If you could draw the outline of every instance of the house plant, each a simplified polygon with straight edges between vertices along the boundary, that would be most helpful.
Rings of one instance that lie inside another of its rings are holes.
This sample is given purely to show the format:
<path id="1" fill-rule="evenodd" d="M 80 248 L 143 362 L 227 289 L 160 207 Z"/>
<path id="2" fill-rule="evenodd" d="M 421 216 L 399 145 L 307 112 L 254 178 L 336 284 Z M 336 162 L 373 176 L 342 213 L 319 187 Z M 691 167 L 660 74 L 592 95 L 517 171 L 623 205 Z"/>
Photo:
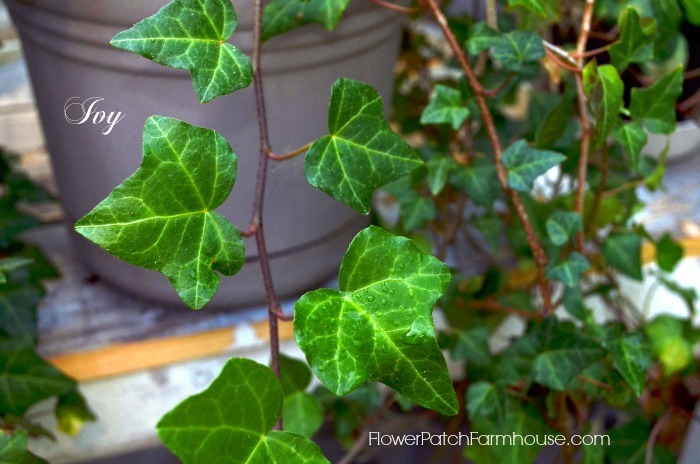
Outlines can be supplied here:
<path id="1" fill-rule="evenodd" d="M 140 134 L 146 119 L 153 114 L 165 114 L 218 130 L 248 153 L 257 145 L 257 126 L 246 117 L 255 107 L 253 91 L 249 88 L 205 105 L 199 104 L 187 75 L 149 62 L 108 45 L 113 36 L 164 6 L 167 2 L 94 0 L 66 1 L 6 1 L 21 38 L 62 202 L 70 222 L 82 216 L 140 164 Z M 399 43 L 402 18 L 364 2 L 354 2 L 344 21 L 332 34 L 319 24 L 267 41 L 265 58 L 268 71 L 268 97 L 275 144 L 286 149 L 296 148 L 318 137 L 325 130 L 324 96 L 310 90 L 328 87 L 340 76 L 354 77 L 370 83 L 388 98 L 391 94 L 392 74 Z M 269 246 L 281 295 L 295 294 L 329 278 L 337 267 L 347 242 L 367 222 L 347 208 L 341 208 L 302 181 L 300 160 L 292 160 L 285 169 L 272 168 L 270 194 L 286 199 L 271 206 Z M 73 233 L 74 249 L 91 270 L 119 288 L 165 303 L 179 303 L 166 279 L 151 271 L 131 268 Z M 244 306 L 264 301 L 264 295 L 253 253 L 236 281 L 227 281 L 213 304 Z M 252 47 L 252 9 L 248 1 L 236 2 L 240 22 L 231 40 L 249 55 Z M 241 157 L 236 193 L 252 199 L 254 192 L 256 163 L 254 157 Z M 107 135 L 103 133 L 110 126 L 105 122 L 93 126 L 91 118 L 82 124 L 69 124 L 67 116 L 79 123 L 92 102 L 94 111 L 106 111 L 122 118 Z M 238 223 L 251 214 L 252 201 L 224 204 L 222 213 Z M 295 272 L 297 260 L 307 261 L 306 273 Z M 298 204 L 315 204 L 315 208 L 295 209 Z M 304 118 L 287 118 L 293 112 L 304 114 Z M 232 105 L 246 111 L 229 112 Z M 103 100 L 85 103 L 92 96 Z"/>
<path id="2" fill-rule="evenodd" d="M 327 462 L 312 441 L 322 407 L 333 417 L 338 437 L 351 443 L 345 463 L 367 450 L 377 423 L 400 410 L 414 416 L 448 416 L 443 432 L 451 437 L 466 424 L 476 433 L 534 435 L 533 444 L 495 445 L 482 442 L 454 445 L 474 462 L 533 462 L 544 443 L 557 445 L 553 452 L 564 462 L 672 462 L 678 451 L 677 437 L 691 419 L 696 397 L 697 362 L 692 352 L 699 333 L 687 320 L 662 315 L 651 320 L 621 293 L 619 274 L 642 279 L 641 247 L 646 240 L 656 249 L 659 282 L 681 296 L 692 315 L 698 295 L 668 277 L 683 255 L 683 248 L 669 235 L 652 237 L 630 219 L 639 206 L 634 187 L 659 188 L 665 165 L 642 156 L 644 128 L 668 134 L 675 124 L 674 104 L 680 93 L 683 71 L 676 67 L 648 86 L 631 88 L 627 105 L 619 67 L 599 63 L 587 42 L 596 13 L 593 0 L 562 8 L 558 3 L 512 0 L 501 6 L 508 12 L 490 24 L 446 18 L 437 0 L 425 0 L 408 7 L 376 0 L 397 13 L 432 15 L 443 36 L 433 54 L 425 37 L 415 37 L 401 80 L 398 125 L 405 132 L 419 132 L 420 155 L 398 137 L 382 116 L 381 98 L 365 83 L 343 78 L 332 87 L 328 133 L 308 147 L 304 174 L 309 183 L 362 213 L 370 212 L 372 193 L 381 186 L 398 205 L 401 217 L 395 226 L 383 221 L 358 233 L 349 246 L 339 272 L 339 290 L 323 289 L 307 293 L 295 304 L 294 334 L 322 388 L 313 397 L 306 392 L 311 376 L 305 365 L 280 357 L 276 324 L 291 316 L 281 313 L 267 256 L 262 214 L 268 162 L 304 152 L 275 153 L 268 138 L 261 57 L 265 5 L 257 0 L 252 64 L 260 130 L 259 173 L 252 221 L 233 226 L 211 211 L 224 201 L 235 180 L 236 158 L 226 139 L 212 131 L 159 115 L 148 120 L 144 130 L 144 159 L 140 168 L 76 225 L 78 231 L 124 260 L 163 271 L 186 303 L 200 308 L 213 296 L 220 274 L 234 274 L 243 263 L 241 232 L 255 235 L 270 315 L 271 369 L 243 358 L 230 360 L 207 390 L 186 400 L 162 419 L 157 429 L 165 444 L 185 462 Z M 249 67 L 245 57 L 224 45 L 225 37 L 207 36 L 206 21 L 231 31 L 232 6 L 226 1 L 176 0 L 154 16 L 115 37 L 114 44 L 175 67 L 191 60 L 199 67 L 215 70 L 210 55 L 232 57 L 226 77 Z M 639 59 L 637 32 L 652 23 L 665 21 L 668 8 L 643 18 L 633 6 L 619 10 L 617 47 L 628 62 Z M 324 4 L 341 13 L 347 2 L 293 2 L 295 19 Z M 507 317 L 521 322 L 520 331 L 496 344 L 494 334 Z M 509 110 L 529 86 L 528 118 L 515 120 Z M 450 326 L 436 338 L 431 310 L 437 299 Z M 464 365 L 452 380 L 438 346 Z M 548 189 L 535 189 L 536 180 L 556 166 L 557 173 Z M 228 91 L 219 81 L 195 84 L 195 88 Z M 188 53 L 191 39 L 214 48 Z M 660 28 L 648 39 L 662 44 L 668 31 Z M 390 386 L 397 394 L 378 391 L 367 379 Z M 469 265 L 479 254 L 486 265 L 476 273 Z M 190 38 L 177 40 L 177 24 L 185 24 Z M 605 302 L 598 315 L 590 309 L 592 298 Z M 430 74 L 439 60 L 448 71 Z M 268 15 L 283 3 L 271 2 Z M 449 269 L 431 253 L 449 261 Z"/>

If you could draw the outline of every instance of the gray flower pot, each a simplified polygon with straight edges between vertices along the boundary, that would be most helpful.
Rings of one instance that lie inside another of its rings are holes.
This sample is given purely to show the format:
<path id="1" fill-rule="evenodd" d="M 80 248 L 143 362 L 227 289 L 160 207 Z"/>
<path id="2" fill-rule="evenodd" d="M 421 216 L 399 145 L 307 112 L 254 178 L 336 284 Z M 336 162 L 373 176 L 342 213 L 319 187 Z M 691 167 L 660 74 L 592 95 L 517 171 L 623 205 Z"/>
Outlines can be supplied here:
<path id="1" fill-rule="evenodd" d="M 12 19 L 19 30 L 59 190 L 71 230 L 73 222 L 87 213 L 140 165 L 142 129 L 147 118 L 155 114 L 179 118 L 190 123 L 217 130 L 228 138 L 239 159 L 239 175 L 231 196 L 219 211 L 241 229 L 246 229 L 250 220 L 258 155 L 258 133 L 252 87 L 203 105 L 196 100 L 188 72 L 165 68 L 136 55 L 112 48 L 108 42 L 114 35 L 157 11 L 167 0 L 6 0 Z M 401 27 L 401 15 L 376 8 L 368 2 L 353 1 L 336 31 L 331 33 L 314 24 L 272 39 L 264 45 L 263 69 L 272 145 L 279 154 L 303 145 L 327 133 L 327 112 L 331 86 L 338 77 L 349 77 L 370 83 L 383 95 L 385 106 L 389 106 Z M 336 274 L 341 257 L 355 233 L 367 224 L 368 220 L 307 185 L 303 175 L 303 157 L 271 165 L 264 218 L 276 289 L 282 297 L 298 294 Z M 110 255 L 72 232 L 76 252 L 85 265 L 117 288 L 165 303 L 182 304 L 166 278 L 153 271 L 136 268 Z M 254 241 L 247 239 L 247 263 L 237 276 L 222 279 L 218 295 L 212 301 L 212 305 L 243 306 L 262 302 L 264 298 Z M 70 124 L 64 116 L 64 104 L 72 97 L 103 97 L 96 109 L 121 113 L 124 117 L 107 136 L 102 133 L 105 124 Z M 235 0 L 240 23 L 231 41 L 250 56 L 252 45 L 252 1 Z"/>

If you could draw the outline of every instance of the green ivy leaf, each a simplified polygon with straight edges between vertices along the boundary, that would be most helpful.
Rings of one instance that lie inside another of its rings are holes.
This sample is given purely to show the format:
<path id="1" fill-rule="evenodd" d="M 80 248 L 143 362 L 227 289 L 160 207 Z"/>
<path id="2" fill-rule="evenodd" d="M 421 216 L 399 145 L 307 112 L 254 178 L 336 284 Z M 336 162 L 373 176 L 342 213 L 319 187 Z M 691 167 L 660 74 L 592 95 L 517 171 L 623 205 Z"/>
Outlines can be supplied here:
<path id="1" fill-rule="evenodd" d="M 682 4 L 686 14 L 686 19 L 692 24 L 696 26 L 700 25 L 700 0 L 680 0 Z"/>
<path id="2" fill-rule="evenodd" d="M 620 143 L 630 158 L 631 170 L 634 174 L 638 171 L 641 151 L 646 144 L 648 137 L 646 132 L 640 123 L 636 121 L 632 121 L 621 126 L 611 134 L 618 143 Z"/>
<path id="3" fill-rule="evenodd" d="M 489 418 L 495 416 L 500 420 L 505 412 L 505 400 L 503 392 L 495 385 L 489 382 L 483 381 L 479 381 L 469 386 L 466 397 L 466 406 L 471 421 L 481 417 Z"/>
<path id="4" fill-rule="evenodd" d="M 647 371 L 651 364 L 651 360 L 648 352 L 646 348 L 644 339 L 642 333 L 629 333 L 606 340 L 605 347 L 610 353 L 614 365 L 616 369 L 630 386 L 637 396 L 641 396 L 645 385 L 646 379 Z"/>
<path id="5" fill-rule="evenodd" d="M 31 347 L 14 351 L 0 351 L 0 413 L 23 416 L 27 409 L 39 401 L 54 396 L 63 394 L 75 388 L 75 381 L 63 374 L 36 354 Z"/>
<path id="6" fill-rule="evenodd" d="M 132 264 L 161 272 L 168 278 L 186 304 L 196 310 L 202 307 L 215 295 L 220 279 L 215 270 L 229 277 L 239 271 L 245 259 L 244 245 L 238 231 L 224 218 L 213 211 L 227 198 L 234 184 L 237 171 L 237 160 L 227 141 L 214 131 L 193 126 L 178 120 L 159 116 L 148 118 L 144 130 L 143 161 L 139 169 L 75 225 L 76 231 L 114 255 Z"/>
<path id="7" fill-rule="evenodd" d="M 11 256 L 7 258 L 0 258 L 0 284 L 3 284 L 7 283 L 7 279 L 6 272 L 14 270 L 31 264 L 34 261 L 28 258 Z"/>
<path id="8" fill-rule="evenodd" d="M 433 124 L 450 124 L 456 132 L 469 115 L 470 111 L 466 106 L 462 105 L 461 91 L 439 84 L 435 88 L 435 94 L 422 113 L 420 121 L 422 125 Z"/>
<path id="9" fill-rule="evenodd" d="M 578 286 L 582 274 L 590 269 L 590 265 L 585 257 L 577 252 L 572 252 L 566 260 L 562 262 L 553 261 L 548 264 L 546 271 L 546 275 L 548 279 L 558 280 L 568 287 L 574 287 Z"/>
<path id="10" fill-rule="evenodd" d="M 602 252 L 608 264 L 617 269 L 624 274 L 636 280 L 642 280 L 641 253 L 642 238 L 635 233 L 620 233 L 610 235 L 603 244 L 602 248 Z"/>
<path id="11" fill-rule="evenodd" d="M 503 35 L 496 40 L 491 53 L 494 59 L 498 61 L 508 70 L 518 73 L 526 72 L 530 64 L 538 62 L 545 54 L 545 52 L 541 37 L 537 33 L 530 31 L 516 30 Z"/>
<path id="12" fill-rule="evenodd" d="M 58 428 L 67 435 L 74 436 L 78 435 L 86 422 L 92 422 L 96 420 L 95 414 L 89 407 L 84 398 L 77 389 L 75 389 L 59 397 L 57 403 L 55 412 Z"/>
<path id="13" fill-rule="evenodd" d="M 604 350 L 595 341 L 576 332 L 568 331 L 559 331 L 552 336 L 547 345 L 534 359 L 532 366 L 533 377 L 537 382 L 556 390 L 564 390 L 570 381 L 592 364 L 604 356 Z"/>
<path id="14" fill-rule="evenodd" d="M 657 81 L 652 85 L 642 89 L 633 87 L 631 95 L 630 111 L 633 119 L 644 124 L 650 131 L 655 133 L 670 134 L 675 128 L 676 115 L 675 110 L 675 102 L 682 92 L 683 78 L 683 69 L 680 65 L 672 72 Z"/>
<path id="15" fill-rule="evenodd" d="M 492 28 L 485 22 L 478 22 L 470 29 L 470 36 L 467 42 L 467 49 L 471 55 L 477 55 L 483 51 L 491 48 L 500 36 L 501 34 Z"/>
<path id="16" fill-rule="evenodd" d="M 656 317 L 643 328 L 650 342 L 652 352 L 657 356 L 664 368 L 667 375 L 671 375 L 682 370 L 694 361 L 693 348 L 685 335 L 684 325 L 688 321 L 683 321 L 674 316 L 666 315 L 662 315 Z"/>
<path id="17" fill-rule="evenodd" d="M 656 22 L 651 18 L 640 18 L 639 14 L 636 9 L 630 6 L 624 9 L 619 18 L 620 38 L 609 50 L 610 58 L 613 65 L 619 72 L 623 72 L 632 63 L 644 63 L 652 60 L 654 56 L 653 37 L 656 30 Z"/>
<path id="18" fill-rule="evenodd" d="M 273 0 L 265 7 L 263 15 L 263 40 L 267 40 L 272 37 L 309 23 L 319 23 L 329 30 L 334 30 L 348 5 L 351 0 L 313 0 L 304 2 L 297 0 Z"/>
<path id="19" fill-rule="evenodd" d="M 488 340 L 490 333 L 489 327 L 485 326 L 474 327 L 474 328 L 458 332 L 455 346 L 451 351 L 451 357 L 455 360 L 460 360 L 464 359 L 479 365 L 488 365 L 491 359 L 490 348 L 489 350 Z"/>
<path id="20" fill-rule="evenodd" d="M 344 395 L 368 380 L 380 381 L 421 406 L 449 415 L 457 414 L 458 404 L 444 358 L 436 342 L 432 317 L 433 305 L 446 289 L 451 276 L 445 265 L 435 258 L 420 251 L 409 239 L 392 235 L 380 228 L 371 226 L 358 234 L 352 242 L 342 262 L 339 277 L 339 290 L 322 289 L 305 294 L 295 305 L 295 337 L 316 375 L 332 391 L 338 395 Z"/>
<path id="21" fill-rule="evenodd" d="M 158 434 L 167 447 L 186 464 L 198 464 L 224 462 L 232 464 L 253 462 L 286 464 L 293 462 L 317 464 L 329 462 L 314 443 L 303 437 L 292 433 L 272 430 L 282 411 L 283 403 L 283 389 L 270 369 L 249 359 L 233 358 L 226 363 L 221 373 L 206 390 L 186 399 L 163 417 L 156 426 Z"/>
<path id="22" fill-rule="evenodd" d="M 280 355 L 280 371 L 281 377 L 280 381 L 284 395 L 283 407 L 284 427 L 285 431 L 295 433 L 310 438 L 316 433 L 323 423 L 323 410 L 317 399 L 305 392 L 312 379 L 311 371 L 305 362 L 282 355 Z"/>
<path id="23" fill-rule="evenodd" d="M 577 233 L 582 230 L 582 221 L 580 216 L 577 212 L 561 211 L 555 211 L 546 222 L 546 228 L 550 239 L 556 246 L 562 246 L 566 243 Z"/>
<path id="24" fill-rule="evenodd" d="M 9 435 L 4 431 L 0 430 L 0 464 L 48 464 L 47 462 L 31 453 L 28 449 L 28 433 L 23 430 L 18 430 Z"/>
<path id="25" fill-rule="evenodd" d="M 552 148 L 555 144 L 564 134 L 571 120 L 571 116 L 573 112 L 574 104 L 574 98 L 566 92 L 561 98 L 558 104 L 549 110 L 543 121 L 538 127 L 535 138 L 535 146 L 538 148 Z"/>
<path id="26" fill-rule="evenodd" d="M 362 214 L 369 214 L 374 190 L 411 172 L 424 163 L 417 153 L 399 136 L 393 132 L 384 118 L 381 97 L 370 85 L 350 79 L 339 79 L 332 88 L 328 122 L 329 135 L 317 140 L 307 152 L 305 164 L 305 177 L 312 186 L 320 189 Z"/>
<path id="27" fill-rule="evenodd" d="M 234 46 L 226 42 L 232 35 L 237 26 L 237 16 L 230 0 L 174 0 L 154 15 L 137 23 L 134 27 L 115 36 L 111 42 L 113 46 L 136 53 L 159 64 L 175 68 L 189 70 L 192 76 L 195 93 L 201 102 L 205 103 L 215 98 L 249 86 L 252 81 L 253 72 L 251 63 L 247 56 Z"/>
<path id="28" fill-rule="evenodd" d="M 38 287 L 25 285 L 21 286 L 16 286 L 4 291 L 0 292 L 0 328 L 11 337 L 11 343 L 14 348 L 29 348 L 35 345 L 36 339 L 37 316 L 36 309 L 43 295 L 42 289 Z M 0 342 L 2 349 L 7 348 L 7 342 Z"/>
<path id="29" fill-rule="evenodd" d="M 467 167 L 460 167 L 451 175 L 451 183 L 466 192 L 471 200 L 485 207 L 490 208 L 493 202 L 494 196 L 494 186 L 496 182 L 496 169 L 494 165 L 485 161 L 483 162 L 475 162 Z"/>
<path id="30" fill-rule="evenodd" d="M 555 152 L 535 149 L 530 147 L 525 140 L 522 139 L 515 142 L 503 152 L 502 160 L 504 165 L 508 170 L 508 185 L 514 189 L 523 192 L 528 192 L 532 189 L 535 179 L 546 172 L 551 168 L 558 165 L 566 159 L 565 155 Z"/>
<path id="31" fill-rule="evenodd" d="M 587 312 L 580 287 L 579 285 L 574 287 L 566 287 L 564 290 L 562 303 L 569 314 L 578 319 L 583 321 L 586 318 Z"/>
<path id="32" fill-rule="evenodd" d="M 672 273 L 678 263 L 683 257 L 684 253 L 684 248 L 679 243 L 675 241 L 671 235 L 667 231 L 656 244 L 657 260 L 659 267 L 664 271 Z"/>
<path id="33" fill-rule="evenodd" d="M 428 184 L 430 191 L 433 196 L 436 196 L 440 194 L 444 188 L 450 175 L 457 167 L 456 162 L 450 157 L 446 156 L 434 157 L 426 163 L 427 169 Z"/>
<path id="34" fill-rule="evenodd" d="M 597 66 L 595 61 L 591 61 L 583 70 L 584 90 L 596 120 L 596 140 L 599 147 L 605 143 L 607 136 L 621 123 L 619 114 L 623 104 L 624 85 L 616 69 L 612 65 Z"/>
<path id="35" fill-rule="evenodd" d="M 547 17 L 547 12 L 544 5 L 542 0 L 508 0 L 508 5 L 512 7 L 513 6 L 521 6 L 534 13 L 542 17 Z"/>

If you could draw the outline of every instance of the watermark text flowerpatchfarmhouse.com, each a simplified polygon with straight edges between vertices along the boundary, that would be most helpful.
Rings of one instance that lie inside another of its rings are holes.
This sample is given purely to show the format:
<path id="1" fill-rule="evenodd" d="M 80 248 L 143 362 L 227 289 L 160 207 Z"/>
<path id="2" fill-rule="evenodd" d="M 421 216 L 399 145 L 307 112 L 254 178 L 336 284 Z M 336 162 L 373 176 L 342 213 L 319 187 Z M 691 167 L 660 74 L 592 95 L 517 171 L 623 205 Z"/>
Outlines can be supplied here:
<path id="1" fill-rule="evenodd" d="M 546 434 L 540 435 L 512 433 L 508 434 L 482 434 L 475 432 L 452 434 L 443 433 L 439 434 L 424 432 L 417 434 L 385 434 L 375 431 L 368 434 L 368 446 L 469 446 L 473 445 L 492 446 L 550 446 L 554 445 L 561 446 L 567 445 L 580 446 L 610 446 L 610 439 L 608 435 L 596 435 L 592 434 L 580 435 L 573 435 L 569 438 L 560 434 Z"/>

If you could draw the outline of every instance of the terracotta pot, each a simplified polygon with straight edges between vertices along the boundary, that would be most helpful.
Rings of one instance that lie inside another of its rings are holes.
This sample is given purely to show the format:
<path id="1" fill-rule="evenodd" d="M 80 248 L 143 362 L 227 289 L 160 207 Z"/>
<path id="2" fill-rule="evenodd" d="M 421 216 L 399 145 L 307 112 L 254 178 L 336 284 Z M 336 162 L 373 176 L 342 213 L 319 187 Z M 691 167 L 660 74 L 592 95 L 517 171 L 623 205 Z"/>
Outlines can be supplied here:
<path id="1" fill-rule="evenodd" d="M 71 231 L 73 222 L 87 213 L 115 187 L 140 166 L 143 125 L 148 117 L 155 114 L 179 118 L 193 124 L 214 129 L 226 136 L 239 158 L 238 180 L 228 201 L 218 210 L 242 230 L 250 222 L 258 154 L 258 133 L 252 87 L 201 105 L 196 99 L 188 72 L 163 67 L 134 54 L 112 48 L 108 42 L 114 35 L 155 12 L 168 1 L 138 0 L 6 0 L 12 17 L 20 34 L 59 190 Z M 400 37 L 402 16 L 361 1 L 351 3 L 337 30 L 332 33 L 315 24 L 269 40 L 264 46 L 263 70 L 272 146 L 276 152 L 283 153 L 303 145 L 327 133 L 327 111 L 332 83 L 339 77 L 351 77 L 371 84 L 383 95 L 385 107 L 389 107 L 393 84 L 393 73 Z M 367 220 L 307 184 L 303 176 L 303 156 L 271 166 L 264 219 L 276 288 L 281 296 L 297 295 L 336 274 L 343 254 L 354 234 L 366 225 Z M 126 291 L 165 303 L 182 304 L 166 278 L 155 271 L 136 268 L 112 256 L 72 232 L 76 252 L 86 266 L 112 284 Z M 241 306 L 261 303 L 264 298 L 254 241 L 247 239 L 247 263 L 237 276 L 222 279 L 218 295 L 211 301 L 213 305 Z M 104 98 L 97 105 L 98 110 L 121 112 L 124 117 L 107 136 L 102 133 L 103 125 L 72 125 L 65 119 L 64 104 L 74 96 Z M 234 1 L 240 21 L 232 42 L 250 56 L 252 47 L 252 2 Z"/>

